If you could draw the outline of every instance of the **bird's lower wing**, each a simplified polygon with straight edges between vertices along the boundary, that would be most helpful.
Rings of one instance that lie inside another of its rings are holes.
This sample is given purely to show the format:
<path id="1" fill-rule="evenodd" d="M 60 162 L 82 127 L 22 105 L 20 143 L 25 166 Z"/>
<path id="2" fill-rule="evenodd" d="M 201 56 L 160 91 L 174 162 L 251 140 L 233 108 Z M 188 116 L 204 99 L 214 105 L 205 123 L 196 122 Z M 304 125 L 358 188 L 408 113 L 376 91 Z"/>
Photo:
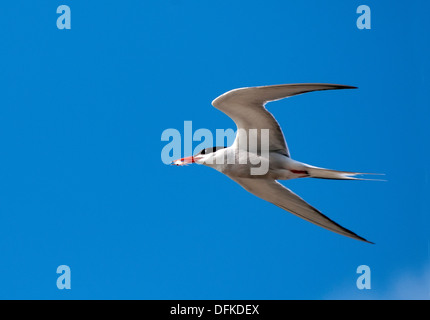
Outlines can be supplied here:
<path id="1" fill-rule="evenodd" d="M 332 220 L 310 205 L 297 195 L 281 184 L 274 180 L 268 179 L 260 179 L 240 178 L 228 176 L 239 184 L 249 192 L 265 200 L 274 204 L 283 209 L 319 226 L 339 234 L 355 239 L 370 243 L 372 243 L 340 225 Z"/>

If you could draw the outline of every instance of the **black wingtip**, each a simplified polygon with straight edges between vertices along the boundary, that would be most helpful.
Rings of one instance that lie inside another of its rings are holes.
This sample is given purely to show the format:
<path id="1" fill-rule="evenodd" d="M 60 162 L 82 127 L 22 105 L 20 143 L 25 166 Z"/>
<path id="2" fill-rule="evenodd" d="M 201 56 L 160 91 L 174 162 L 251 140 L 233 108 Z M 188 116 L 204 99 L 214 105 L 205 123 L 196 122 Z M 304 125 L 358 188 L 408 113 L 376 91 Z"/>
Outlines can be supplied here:
<path id="1" fill-rule="evenodd" d="M 345 229 L 353 235 L 350 235 L 351 238 L 364 242 L 371 244 L 375 244 L 375 243 L 364 238 L 351 231 L 347 229 Z"/>
<path id="2" fill-rule="evenodd" d="M 358 87 L 354 86 L 343 85 L 338 88 L 342 89 L 358 89 Z"/>
<path id="3" fill-rule="evenodd" d="M 371 241 L 367 240 L 366 239 L 361 237 L 357 235 L 357 236 L 359 239 L 360 240 L 367 243 L 372 244 L 374 245 L 375 243 Z"/>

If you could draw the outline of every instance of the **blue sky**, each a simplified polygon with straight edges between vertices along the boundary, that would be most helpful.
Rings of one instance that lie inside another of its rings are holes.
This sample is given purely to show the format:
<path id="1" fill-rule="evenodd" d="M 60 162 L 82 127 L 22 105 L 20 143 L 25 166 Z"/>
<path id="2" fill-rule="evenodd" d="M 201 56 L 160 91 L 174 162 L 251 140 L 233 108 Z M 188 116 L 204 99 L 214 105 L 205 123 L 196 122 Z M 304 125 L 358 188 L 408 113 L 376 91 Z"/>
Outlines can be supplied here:
<path id="1" fill-rule="evenodd" d="M 428 1 L 271 1 L 207 1 L 170 0 L 113 2 L 99 1 L 5 1 L 0 12 L 1 67 L 0 150 L 0 299 L 429 299 L 430 295 L 430 224 L 428 198 L 429 190 L 429 75 Z M 343 90 L 302 95 L 267 105 L 281 124 L 293 158 L 317 166 L 343 170 L 386 173 L 387 182 L 341 181 L 301 179 L 282 183 L 339 223 L 377 244 L 371 245 L 343 237 L 308 223 L 248 193 L 220 173 L 202 166 L 174 167 L 163 164 L 159 155 L 166 143 L 159 138 L 168 127 L 183 131 L 184 121 L 193 121 L 193 129 L 234 129 L 234 122 L 209 104 L 218 95 L 238 87 L 302 82 L 325 82 L 358 86 L 359 90 Z M 357 7 L 366 3 L 372 10 L 372 30 L 357 30 Z M 72 30 L 58 30 L 56 7 L 62 4 L 71 6 Z M 71 267 L 72 290 L 57 290 L 57 266 L 66 265 Z M 371 270 L 371 290 L 357 290 L 357 266 L 368 265 Z"/>

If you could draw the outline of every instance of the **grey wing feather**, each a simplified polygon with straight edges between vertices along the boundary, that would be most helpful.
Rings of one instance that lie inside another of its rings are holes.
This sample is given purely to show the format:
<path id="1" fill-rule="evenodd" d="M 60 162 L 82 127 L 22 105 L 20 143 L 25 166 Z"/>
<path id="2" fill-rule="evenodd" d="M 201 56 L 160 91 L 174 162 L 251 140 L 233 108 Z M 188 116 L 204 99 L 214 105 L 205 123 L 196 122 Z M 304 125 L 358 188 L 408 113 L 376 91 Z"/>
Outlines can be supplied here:
<path id="1" fill-rule="evenodd" d="M 274 180 L 266 179 L 254 179 L 233 177 L 228 176 L 239 184 L 249 192 L 265 200 L 274 204 L 283 209 L 319 226 L 339 234 L 352 238 L 366 242 L 373 243 L 358 235 L 335 222 L 310 205 L 297 195 L 281 184 Z"/>
<path id="2" fill-rule="evenodd" d="M 278 123 L 271 113 L 265 107 L 265 103 L 296 95 L 314 91 L 338 89 L 348 89 L 356 87 L 332 84 L 306 83 L 304 84 L 290 84 L 243 88 L 233 90 L 229 91 L 218 97 L 212 103 L 213 106 L 228 115 L 236 124 L 238 129 L 244 129 L 240 132 L 249 136 L 248 129 L 269 129 L 269 151 L 277 151 L 290 157 L 290 154 L 281 129 Z M 236 146 L 239 146 L 240 134 L 238 134 L 235 141 Z"/>

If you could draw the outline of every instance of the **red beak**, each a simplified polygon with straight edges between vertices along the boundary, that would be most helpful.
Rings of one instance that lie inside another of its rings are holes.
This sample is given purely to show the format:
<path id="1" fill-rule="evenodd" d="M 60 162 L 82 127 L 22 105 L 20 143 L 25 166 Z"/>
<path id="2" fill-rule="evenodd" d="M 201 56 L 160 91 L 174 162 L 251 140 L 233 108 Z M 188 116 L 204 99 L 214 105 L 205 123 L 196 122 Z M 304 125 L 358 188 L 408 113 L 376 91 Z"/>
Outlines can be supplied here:
<path id="1" fill-rule="evenodd" d="M 171 163 L 174 165 L 180 166 L 185 165 L 192 163 L 196 162 L 195 161 L 193 156 L 189 156 L 189 157 L 182 158 L 174 161 Z"/>

